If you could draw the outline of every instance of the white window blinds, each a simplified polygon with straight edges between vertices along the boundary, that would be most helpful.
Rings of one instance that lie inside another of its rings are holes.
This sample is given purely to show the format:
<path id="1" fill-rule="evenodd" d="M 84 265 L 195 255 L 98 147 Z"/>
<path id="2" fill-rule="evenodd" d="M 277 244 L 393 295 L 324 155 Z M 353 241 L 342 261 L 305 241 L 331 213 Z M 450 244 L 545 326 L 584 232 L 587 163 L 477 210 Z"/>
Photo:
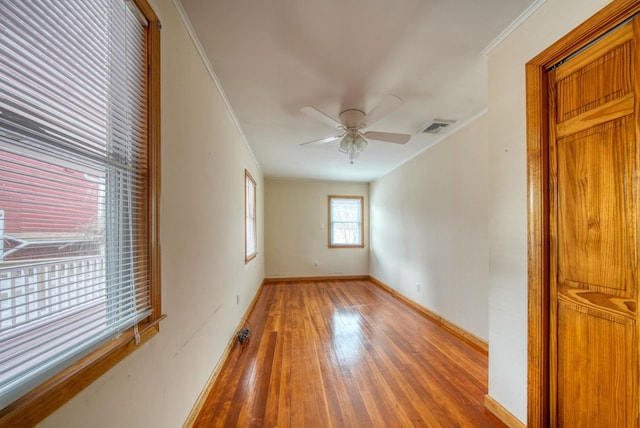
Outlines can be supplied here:
<path id="1" fill-rule="evenodd" d="M 145 23 L 127 0 L 44 1 L 2 0 L 0 8 L 0 409 L 59 371 L 150 314 L 146 220 L 148 187 Z"/>

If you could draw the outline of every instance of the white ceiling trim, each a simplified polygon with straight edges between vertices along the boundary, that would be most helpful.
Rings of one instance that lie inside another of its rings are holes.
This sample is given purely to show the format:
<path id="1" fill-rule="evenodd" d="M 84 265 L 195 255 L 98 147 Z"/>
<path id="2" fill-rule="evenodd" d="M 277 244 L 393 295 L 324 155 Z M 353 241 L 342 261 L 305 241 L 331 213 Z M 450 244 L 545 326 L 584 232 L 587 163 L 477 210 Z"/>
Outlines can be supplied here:
<path id="1" fill-rule="evenodd" d="M 524 10 L 520 16 L 519 16 L 496 37 L 481 53 L 482 56 L 488 56 L 494 48 L 498 45 L 505 39 L 514 31 L 530 16 L 541 6 L 547 1 L 545 0 L 537 0 L 528 7 L 528 8 Z"/>
<path id="2" fill-rule="evenodd" d="M 242 140 L 261 173 L 263 173 L 262 169 L 251 147 L 248 142 L 235 113 L 217 76 L 202 46 L 190 21 L 179 0 L 173 0 L 174 5 L 177 10 L 182 21 L 202 61 L 217 89 L 238 132 Z"/>

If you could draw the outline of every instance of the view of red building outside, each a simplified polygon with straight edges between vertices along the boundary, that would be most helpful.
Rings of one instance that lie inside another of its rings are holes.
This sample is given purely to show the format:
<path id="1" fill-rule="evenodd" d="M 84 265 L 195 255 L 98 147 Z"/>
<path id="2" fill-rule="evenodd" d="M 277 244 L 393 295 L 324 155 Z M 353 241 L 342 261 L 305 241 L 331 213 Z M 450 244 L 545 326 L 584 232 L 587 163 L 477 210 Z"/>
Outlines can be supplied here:
<path id="1" fill-rule="evenodd" d="M 22 155 L 0 150 L 0 214 L 4 213 L 4 220 L 0 220 L 0 261 L 18 260 L 56 257 L 56 253 L 63 251 L 66 257 L 85 248 L 92 232 L 98 227 L 98 214 L 100 185 L 96 179 L 82 172 L 42 162 Z"/>

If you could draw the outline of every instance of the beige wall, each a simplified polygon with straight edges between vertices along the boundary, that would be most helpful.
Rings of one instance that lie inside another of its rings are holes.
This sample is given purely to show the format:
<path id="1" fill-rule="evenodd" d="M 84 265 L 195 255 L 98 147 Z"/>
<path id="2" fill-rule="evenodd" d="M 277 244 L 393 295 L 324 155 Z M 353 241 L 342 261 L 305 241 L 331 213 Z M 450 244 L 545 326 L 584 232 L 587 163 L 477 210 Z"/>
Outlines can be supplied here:
<path id="1" fill-rule="evenodd" d="M 527 265 L 526 198 L 525 63 L 604 6 L 608 2 L 604 0 L 548 0 L 489 54 L 489 227 L 490 257 L 489 356 L 489 394 L 522 421 L 526 420 L 527 394 Z"/>
<path id="2" fill-rule="evenodd" d="M 201 60 L 171 0 L 151 0 L 152 5 L 162 21 L 162 166 L 161 221 L 163 312 L 169 316 L 161 325 L 161 333 L 111 370 L 43 422 L 42 427 L 178 427 L 182 425 L 227 345 L 264 276 L 263 224 L 259 223 L 259 256 L 247 266 L 244 261 L 244 168 L 248 168 L 257 181 L 258 197 L 258 219 L 263 219 L 263 175 L 236 129 L 217 89 Z"/>
<path id="3" fill-rule="evenodd" d="M 169 317 L 161 324 L 161 333 L 44 421 L 42 427 L 181 427 L 263 277 L 371 274 L 410 298 L 490 342 L 489 394 L 521 420 L 526 420 L 527 313 L 526 228 L 526 167 L 524 63 L 605 5 L 607 0 L 548 0 L 489 54 L 489 112 L 406 164 L 371 185 L 371 242 L 366 235 L 364 250 L 331 250 L 327 249 L 327 194 L 363 194 L 368 206 L 370 187 L 366 184 L 265 180 L 235 126 L 215 85 L 199 57 L 171 0 L 150 0 L 162 22 L 163 157 L 161 215 L 164 311 Z M 245 266 L 243 262 L 243 172 L 246 167 L 256 179 L 258 187 L 258 258 Z"/>
<path id="4" fill-rule="evenodd" d="M 368 257 L 369 240 L 368 231 L 369 183 L 351 183 L 298 180 L 289 180 L 267 179 L 265 183 L 265 271 L 267 277 L 297 277 L 320 276 L 365 275 L 369 274 Z M 364 248 L 351 249 L 343 248 L 328 248 L 328 195 L 364 196 L 365 229 Z"/>
<path id="5" fill-rule="evenodd" d="M 417 157 L 373 183 L 371 187 L 371 245 L 370 274 L 404 295 L 466 330 L 486 340 L 488 336 L 488 316 L 487 311 L 488 289 L 487 192 L 488 181 L 487 161 L 487 121 L 485 113 L 471 123 L 425 151 Z"/>

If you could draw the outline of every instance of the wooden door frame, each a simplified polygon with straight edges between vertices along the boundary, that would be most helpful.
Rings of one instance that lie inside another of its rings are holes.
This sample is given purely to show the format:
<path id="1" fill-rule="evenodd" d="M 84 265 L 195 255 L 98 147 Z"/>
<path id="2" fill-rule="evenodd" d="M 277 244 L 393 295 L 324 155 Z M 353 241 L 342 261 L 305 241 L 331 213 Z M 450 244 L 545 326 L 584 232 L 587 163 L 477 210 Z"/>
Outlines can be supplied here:
<path id="1" fill-rule="evenodd" d="M 549 426 L 549 248 L 549 229 L 548 148 L 547 69 L 590 43 L 640 11 L 640 0 L 615 0 L 526 64 L 527 195 L 528 289 L 528 417 L 527 426 L 533 427 Z"/>

